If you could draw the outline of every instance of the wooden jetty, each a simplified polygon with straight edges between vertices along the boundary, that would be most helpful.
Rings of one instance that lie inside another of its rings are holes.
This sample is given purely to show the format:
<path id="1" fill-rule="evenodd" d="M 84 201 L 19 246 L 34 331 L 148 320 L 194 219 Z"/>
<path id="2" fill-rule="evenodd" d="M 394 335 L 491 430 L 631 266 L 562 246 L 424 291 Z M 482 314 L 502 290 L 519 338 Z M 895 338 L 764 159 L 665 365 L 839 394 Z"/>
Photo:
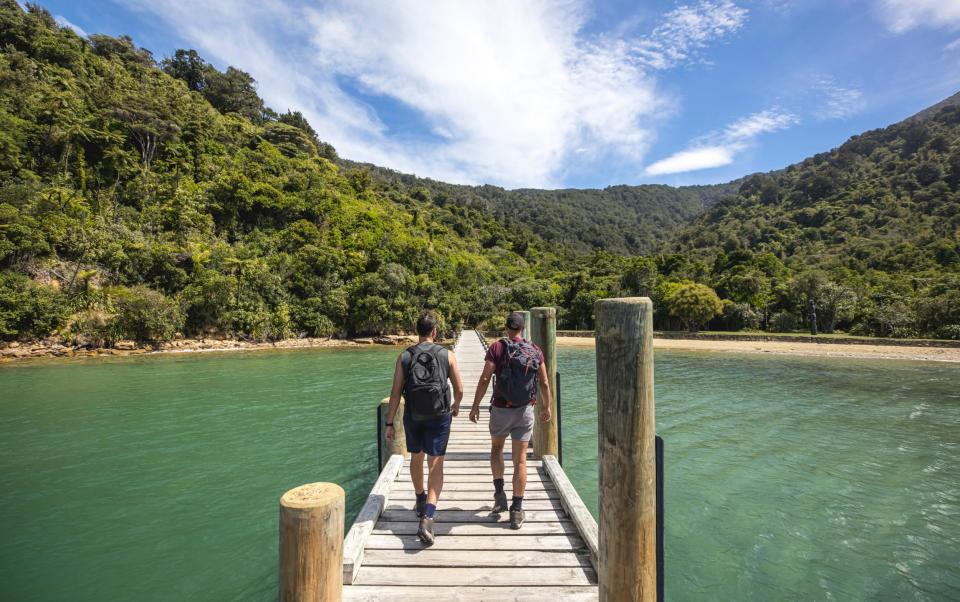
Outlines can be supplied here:
<path id="1" fill-rule="evenodd" d="M 289 491 L 281 500 L 280 600 L 418 601 L 423 600 L 499 601 L 514 600 L 634 600 L 648 602 L 658 600 L 652 374 L 652 306 L 648 299 L 603 300 L 597 303 L 598 413 L 600 424 L 600 507 L 606 514 L 598 525 L 564 472 L 555 454 L 559 447 L 556 426 L 537 425 L 527 458 L 526 521 L 518 531 L 509 528 L 509 513 L 492 514 L 493 490 L 490 468 L 489 399 L 482 406 L 479 424 L 470 423 L 468 414 L 484 362 L 486 344 L 477 331 L 463 330 L 453 345 L 466 391 L 460 413 L 454 420 L 444 465 L 444 482 L 434 526 L 435 544 L 426 548 L 416 536 L 419 521 L 413 510 L 415 495 L 402 445 L 388 446 L 381 458 L 382 470 L 348 533 L 343 537 L 343 493 L 336 485 L 315 483 Z M 532 338 L 544 349 L 548 367 L 555 371 L 555 311 L 551 308 L 533 308 Z M 505 450 L 505 480 L 508 498 L 513 470 L 511 453 Z M 336 570 L 342 569 L 342 581 L 336 578 Z"/>

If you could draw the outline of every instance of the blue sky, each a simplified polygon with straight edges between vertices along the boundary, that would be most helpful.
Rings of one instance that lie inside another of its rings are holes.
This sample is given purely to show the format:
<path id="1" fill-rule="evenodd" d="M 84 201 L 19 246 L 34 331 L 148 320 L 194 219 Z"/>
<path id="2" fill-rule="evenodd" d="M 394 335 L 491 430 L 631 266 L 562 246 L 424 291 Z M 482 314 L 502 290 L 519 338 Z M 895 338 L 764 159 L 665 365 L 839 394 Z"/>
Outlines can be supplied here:
<path id="1" fill-rule="evenodd" d="M 352 0 L 48 0 L 39 2 L 65 24 L 86 33 L 128 34 L 159 59 L 179 48 L 194 48 L 220 69 L 232 64 L 257 78 L 261 95 L 275 110 L 302 110 L 323 139 L 334 144 L 341 156 L 456 183 L 489 183 L 509 187 L 601 187 L 617 184 L 665 183 L 675 185 L 725 182 L 750 173 L 777 169 L 840 144 L 851 135 L 894 123 L 960 90 L 960 0 L 707 0 L 678 2 L 566 1 L 423 2 Z"/>

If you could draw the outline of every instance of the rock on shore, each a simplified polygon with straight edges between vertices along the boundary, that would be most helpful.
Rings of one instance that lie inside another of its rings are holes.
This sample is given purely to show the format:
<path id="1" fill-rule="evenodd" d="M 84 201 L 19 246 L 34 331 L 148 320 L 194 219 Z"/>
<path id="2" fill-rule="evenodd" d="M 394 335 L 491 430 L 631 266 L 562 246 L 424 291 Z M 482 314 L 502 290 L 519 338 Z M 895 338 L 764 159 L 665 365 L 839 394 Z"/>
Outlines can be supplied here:
<path id="1" fill-rule="evenodd" d="M 86 345 L 65 345 L 58 341 L 49 340 L 28 343 L 14 342 L 0 345 L 0 361 L 30 358 L 57 357 L 85 357 L 134 355 L 158 352 L 185 352 L 304 348 L 320 348 L 365 345 L 402 345 L 415 343 L 417 338 L 406 335 L 384 335 L 373 338 L 356 339 L 312 338 L 294 338 L 273 342 L 257 342 L 228 339 L 183 339 L 165 342 L 155 346 L 128 340 L 115 341 L 111 347 L 93 347 Z"/>

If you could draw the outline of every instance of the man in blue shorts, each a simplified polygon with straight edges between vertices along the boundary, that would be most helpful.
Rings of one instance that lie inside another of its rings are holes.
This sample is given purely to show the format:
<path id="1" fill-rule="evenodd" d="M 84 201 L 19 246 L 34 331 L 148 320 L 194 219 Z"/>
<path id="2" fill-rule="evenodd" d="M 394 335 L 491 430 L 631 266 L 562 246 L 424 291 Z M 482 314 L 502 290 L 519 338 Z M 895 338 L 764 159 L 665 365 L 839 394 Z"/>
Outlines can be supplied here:
<path id="1" fill-rule="evenodd" d="M 426 546 L 434 543 L 433 522 L 439 497 L 443 486 L 443 463 L 453 417 L 457 416 L 463 395 L 463 386 L 455 355 L 434 342 L 438 336 L 438 318 L 433 312 L 427 311 L 419 317 L 416 326 L 420 341 L 403 352 L 397 360 L 386 423 L 386 439 L 392 441 L 395 436 L 394 420 L 402 393 L 405 400 L 403 422 L 405 431 L 407 451 L 411 453 L 410 474 L 416 496 L 415 510 L 420 520 L 417 536 Z M 425 455 L 429 466 L 428 487 L 424 489 L 423 464 Z M 453 398 L 451 403 L 451 382 Z"/>
<path id="2" fill-rule="evenodd" d="M 506 320 L 506 337 L 495 342 L 488 348 L 469 418 L 474 423 L 478 422 L 481 403 L 486 393 L 491 377 L 496 376 L 490 411 L 489 429 L 492 443 L 490 460 L 495 492 L 493 512 L 503 512 L 508 509 L 504 485 L 504 447 L 507 436 L 511 437 L 514 472 L 512 482 L 512 502 L 509 508 L 511 529 L 519 529 L 526 518 L 522 506 L 526 483 L 526 457 L 534 426 L 534 406 L 536 402 L 538 386 L 544 403 L 540 410 L 540 421 L 548 422 L 551 418 L 551 393 L 542 351 L 536 345 L 521 337 L 525 324 L 522 312 L 512 312 Z"/>

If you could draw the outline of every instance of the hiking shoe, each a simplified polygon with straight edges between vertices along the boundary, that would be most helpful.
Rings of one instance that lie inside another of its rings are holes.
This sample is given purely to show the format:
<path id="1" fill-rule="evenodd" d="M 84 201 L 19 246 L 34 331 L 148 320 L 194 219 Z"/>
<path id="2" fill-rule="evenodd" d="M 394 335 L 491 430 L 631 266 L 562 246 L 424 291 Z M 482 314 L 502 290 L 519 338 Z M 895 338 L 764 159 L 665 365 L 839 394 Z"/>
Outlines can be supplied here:
<path id="1" fill-rule="evenodd" d="M 494 499 L 494 505 L 492 511 L 494 513 L 501 513 L 506 511 L 508 507 L 505 492 L 495 492 Z"/>
<path id="2" fill-rule="evenodd" d="M 415 504 L 415 508 L 414 509 L 417 517 L 421 519 L 424 515 L 424 507 L 426 502 L 417 500 Z"/>
<path id="3" fill-rule="evenodd" d="M 435 540 L 433 532 L 433 526 L 434 518 L 422 517 L 420 520 L 417 536 L 424 545 L 428 546 L 433 545 Z"/>
<path id="4" fill-rule="evenodd" d="M 520 509 L 521 510 L 510 510 L 510 528 L 515 530 L 520 529 L 525 520 L 525 514 L 524 510 Z"/>

